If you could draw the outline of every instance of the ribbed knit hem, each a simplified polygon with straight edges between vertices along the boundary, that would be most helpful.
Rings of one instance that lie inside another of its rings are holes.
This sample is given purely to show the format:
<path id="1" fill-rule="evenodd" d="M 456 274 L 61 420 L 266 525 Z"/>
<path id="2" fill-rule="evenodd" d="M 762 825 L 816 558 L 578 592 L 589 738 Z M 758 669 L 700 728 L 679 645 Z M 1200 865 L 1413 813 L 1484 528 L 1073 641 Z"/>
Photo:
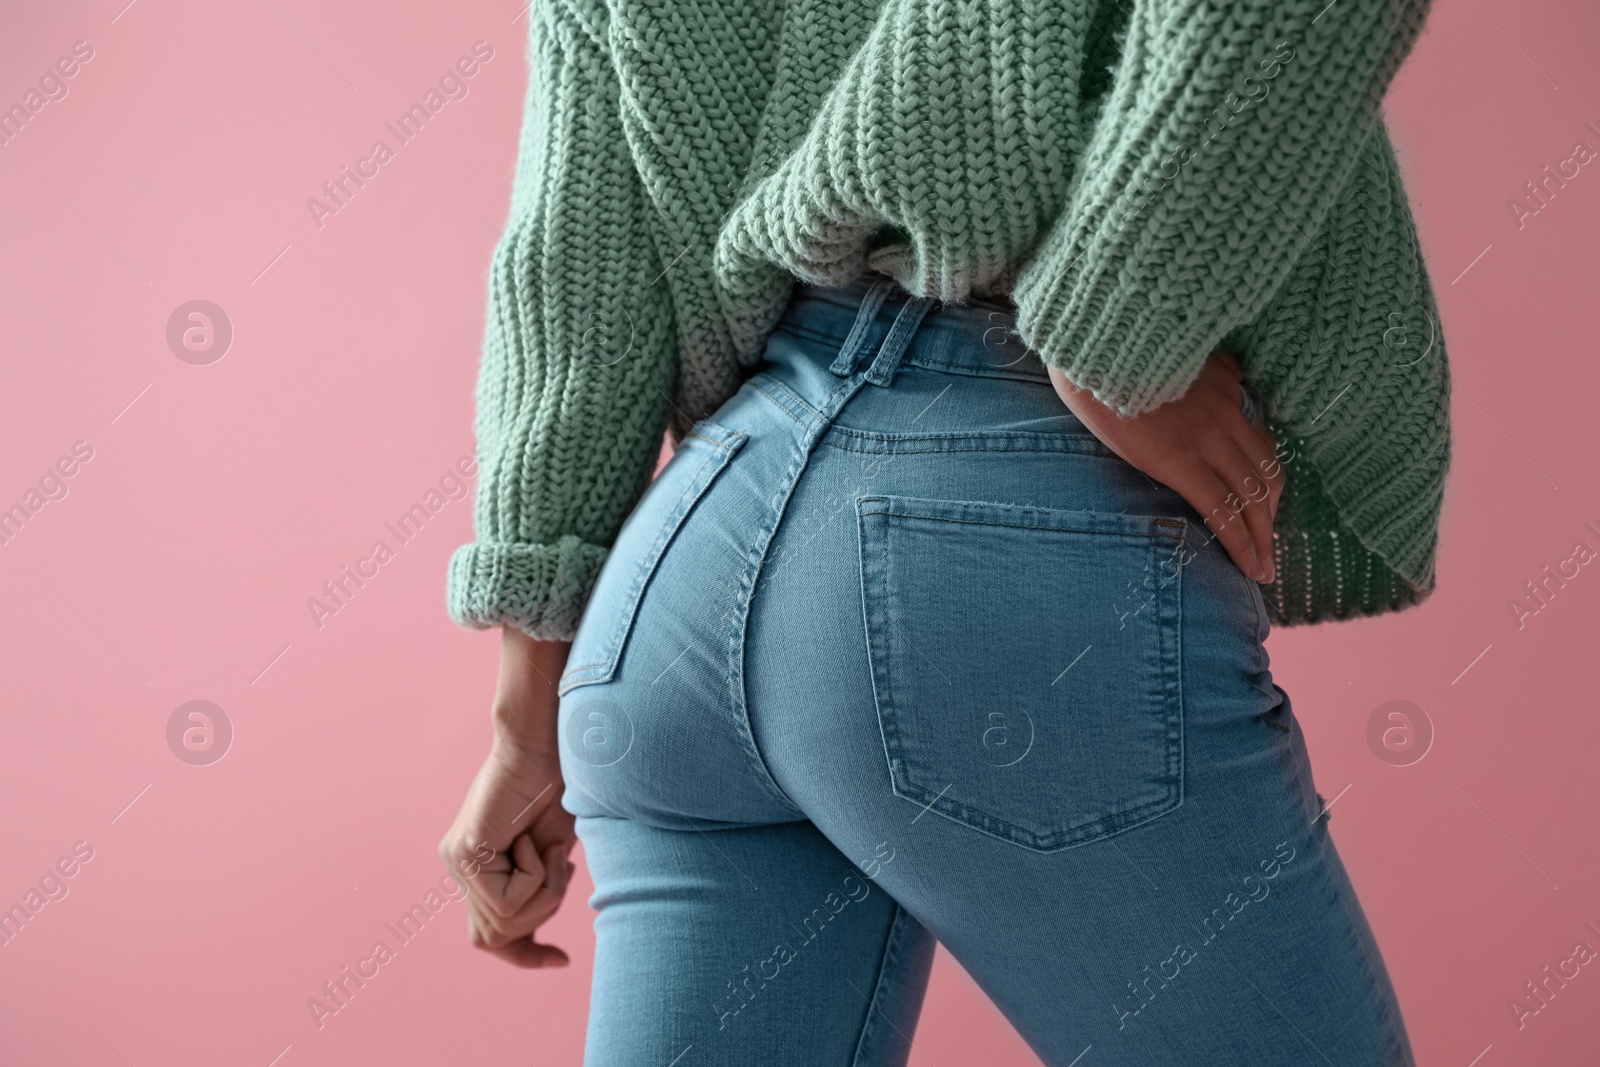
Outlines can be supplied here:
<path id="1" fill-rule="evenodd" d="M 1089 390 L 1096 400 L 1130 417 L 1181 397 L 1204 368 L 1206 358 L 1221 340 L 1208 317 L 1154 305 L 1146 295 L 1104 273 L 1092 291 L 1083 292 L 1084 270 L 1045 271 L 1036 268 L 1024 273 L 1011 297 L 1017 308 L 1017 333 L 1047 364 L 1060 370 L 1076 387 Z"/>
<path id="2" fill-rule="evenodd" d="M 1394 612 L 1419 604 L 1434 591 L 1432 578 L 1424 585 L 1415 585 L 1391 568 L 1347 531 L 1325 530 L 1280 530 L 1274 545 L 1276 575 L 1273 583 L 1261 586 L 1273 623 L 1299 625 L 1350 619 Z"/>
<path id="3" fill-rule="evenodd" d="M 459 547 L 450 560 L 447 590 L 447 607 L 452 620 L 474 630 L 510 623 L 537 640 L 569 641 L 575 636 L 584 608 L 608 550 L 570 535 L 550 544 L 503 543 L 474 543 Z"/>
<path id="4" fill-rule="evenodd" d="M 1434 590 L 1439 515 L 1442 496 L 1442 478 L 1424 475 L 1431 469 L 1427 459 L 1399 469 L 1382 470 L 1364 495 L 1346 478 L 1347 468 L 1330 465 L 1305 438 L 1287 438 L 1293 458 L 1285 464 L 1287 480 L 1279 508 L 1274 545 L 1276 578 L 1262 590 L 1277 623 L 1306 624 L 1396 612 L 1423 602 Z M 1348 466 L 1363 467 L 1374 450 L 1342 452 Z M 1329 493 L 1330 473 L 1340 492 Z"/>

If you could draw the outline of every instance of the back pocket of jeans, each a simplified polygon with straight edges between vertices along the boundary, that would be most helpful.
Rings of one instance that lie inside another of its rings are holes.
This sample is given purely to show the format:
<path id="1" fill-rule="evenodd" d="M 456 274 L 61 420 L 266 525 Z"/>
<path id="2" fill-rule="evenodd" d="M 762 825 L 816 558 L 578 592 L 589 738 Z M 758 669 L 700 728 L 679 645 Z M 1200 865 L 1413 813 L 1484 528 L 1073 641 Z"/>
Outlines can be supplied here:
<path id="1" fill-rule="evenodd" d="M 978 830 L 1042 852 L 1091 842 L 1169 812 L 1182 801 L 1182 707 L 1180 671 L 1181 552 L 1187 525 L 1184 519 L 1048 509 L 992 503 L 875 496 L 858 499 L 863 601 L 877 710 L 895 794 Z"/>
<path id="2" fill-rule="evenodd" d="M 701 498 L 747 440 L 746 434 L 702 419 L 681 440 L 672 457 L 653 480 L 619 532 L 591 594 L 569 654 L 568 665 L 557 690 L 562 695 L 577 687 L 610 681 L 615 674 L 640 603 L 662 557 Z"/>

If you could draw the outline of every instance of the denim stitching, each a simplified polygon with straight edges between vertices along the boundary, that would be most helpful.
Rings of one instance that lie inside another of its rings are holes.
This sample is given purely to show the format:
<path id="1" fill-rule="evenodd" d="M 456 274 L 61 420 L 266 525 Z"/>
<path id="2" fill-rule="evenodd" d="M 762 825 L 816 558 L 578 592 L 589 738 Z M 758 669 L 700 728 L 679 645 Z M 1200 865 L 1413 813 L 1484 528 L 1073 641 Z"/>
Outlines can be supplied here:
<path id="1" fill-rule="evenodd" d="M 1038 530 L 1151 539 L 1182 540 L 1182 532 L 1145 532 L 1107 528 L 1085 528 L 1045 523 L 1003 522 L 989 520 L 956 518 L 944 515 L 910 511 L 898 511 L 885 509 L 874 509 L 872 513 L 901 518 L 1029 530 Z M 882 497 L 863 497 L 862 502 L 882 500 Z M 1026 509 L 1032 511 L 1038 511 L 1046 509 Z"/>
<path id="2" fill-rule="evenodd" d="M 835 359 L 829 367 L 830 372 L 840 375 L 853 375 L 857 369 L 869 335 L 880 311 L 895 287 L 893 282 L 885 280 L 872 285 L 864 295 L 854 323 Z"/>
<path id="3" fill-rule="evenodd" d="M 909 364 L 942 373 L 947 373 L 1025 381 L 1040 384 L 1052 384 L 1048 371 L 1041 366 L 1038 370 L 1023 362 L 1004 366 L 981 365 L 940 360 L 930 355 L 910 355 L 904 361 Z"/>
<path id="4" fill-rule="evenodd" d="M 751 604 L 765 569 L 771 547 L 787 513 L 788 503 L 831 419 L 864 384 L 864 373 L 856 373 L 841 380 L 828 395 L 816 421 L 794 445 L 794 454 L 788 467 L 778 481 L 768 505 L 766 520 L 751 540 L 736 599 L 736 617 L 730 627 L 725 675 L 734 726 L 741 744 L 754 765 L 761 785 L 777 800 L 800 813 L 801 809 L 778 783 L 755 741 L 745 689 L 744 661 Z"/>
<path id="5" fill-rule="evenodd" d="M 682 495 L 664 520 L 655 540 L 643 557 L 644 565 L 640 566 L 624 601 L 628 605 L 621 629 L 610 641 L 605 660 L 572 668 L 565 672 L 558 683 L 558 690 L 568 688 L 568 683 L 589 682 L 602 679 L 584 677 L 593 672 L 603 672 L 614 667 L 636 614 L 637 604 L 649 576 L 653 574 L 665 543 L 681 524 L 682 519 L 692 505 L 707 489 L 737 448 L 744 443 L 746 435 L 738 431 L 729 431 L 729 438 L 725 443 L 696 433 L 686 435 L 685 440 L 691 437 L 706 442 L 713 447 L 685 487 Z M 714 463 L 718 467 L 707 476 L 707 471 Z"/>
<path id="6" fill-rule="evenodd" d="M 866 453 L 932 453 L 962 451 L 1033 451 L 1070 452 L 1107 458 L 1119 458 L 1090 433 L 1063 432 L 1054 434 L 1023 431 L 1002 432 L 966 431 L 937 434 L 886 434 L 833 425 L 829 431 L 825 443 L 835 448 Z"/>
<path id="7" fill-rule="evenodd" d="M 779 380 L 763 374 L 750 379 L 751 386 L 768 398 L 775 406 L 803 429 L 809 431 L 815 427 L 817 414 L 811 407 L 788 386 Z M 803 418 L 801 412 L 806 413 Z"/>
<path id="8" fill-rule="evenodd" d="M 982 365 L 941 359 L 928 354 L 909 352 L 903 358 L 904 364 L 934 371 L 938 373 L 1021 381 L 1044 385 L 1052 385 L 1051 379 L 1041 360 L 1036 368 L 1033 363 L 1025 362 L 1003 366 Z M 788 321 L 780 321 L 772 332 L 786 334 L 798 339 L 837 349 L 848 340 L 848 335 L 830 333 Z"/>
<path id="9" fill-rule="evenodd" d="M 879 964 L 878 975 L 868 1000 L 867 1008 L 850 1067 L 875 1067 L 878 1061 L 862 1058 L 878 1052 L 877 1044 L 870 1040 L 883 1028 L 880 1019 L 887 1019 L 887 1015 L 879 1005 L 879 1001 L 888 995 L 889 986 L 905 977 L 897 969 L 907 933 L 907 923 L 910 919 L 909 913 L 897 902 L 891 902 L 892 911 Z M 905 1038 L 909 1051 L 910 1038 Z"/>
<path id="10" fill-rule="evenodd" d="M 887 518 L 894 517 L 956 522 L 1029 530 L 1042 529 L 1076 533 L 1120 535 L 1151 540 L 1182 540 L 1188 525 L 1183 519 L 1156 519 L 1155 525 L 1176 527 L 1179 533 L 1079 529 L 1071 527 L 992 522 L 910 513 L 861 505 L 885 501 L 883 497 L 864 497 L 857 500 L 862 576 L 863 603 L 876 706 L 894 793 L 914 802 L 925 802 L 927 806 L 987 834 L 1036 851 L 1054 851 L 1102 840 L 1178 809 L 1184 800 L 1182 705 L 1180 643 L 1181 601 L 1175 588 L 1162 606 L 1159 645 L 1161 686 L 1175 712 L 1169 716 L 1166 741 L 1167 795 L 1146 803 L 1045 834 L 1034 833 L 1005 820 L 944 797 L 908 779 L 904 761 L 895 754 L 904 749 L 893 699 L 879 696 L 893 693 L 887 663 L 896 655 L 894 628 L 888 614 Z M 875 605 L 867 594 L 869 580 L 881 585 Z M 867 516 L 882 516 L 879 528 L 869 532 Z M 875 643 L 883 645 L 883 657 L 870 654 Z M 1038 512 L 1046 509 L 1022 508 L 1018 511 Z M 874 551 L 869 552 L 868 543 L 875 536 Z"/>
<path id="11" fill-rule="evenodd" d="M 875 385 L 886 387 L 892 384 L 902 360 L 934 303 L 928 298 L 912 297 L 901 306 L 888 332 L 880 343 L 878 352 L 865 373 L 865 379 Z"/>

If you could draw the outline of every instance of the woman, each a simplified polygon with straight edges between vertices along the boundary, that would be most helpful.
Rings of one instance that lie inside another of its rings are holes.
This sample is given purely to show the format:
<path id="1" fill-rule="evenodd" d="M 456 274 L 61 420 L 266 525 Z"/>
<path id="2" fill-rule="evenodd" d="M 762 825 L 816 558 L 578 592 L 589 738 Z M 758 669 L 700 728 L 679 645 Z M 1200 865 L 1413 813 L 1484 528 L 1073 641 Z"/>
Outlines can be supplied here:
<path id="1" fill-rule="evenodd" d="M 797 0 L 721 5 L 660 0 L 534 0 L 527 107 L 509 227 L 495 254 L 476 423 L 483 457 L 474 542 L 452 559 L 448 606 L 460 624 L 504 629 L 492 749 L 440 851 L 468 880 L 473 942 L 522 966 L 564 965 L 563 951 L 534 939 L 566 891 L 575 831 L 595 881 L 597 951 L 586 1057 L 589 1064 L 905 1064 L 936 940 L 944 943 L 1048 1064 L 1392 1064 L 1411 1056 L 1384 966 L 1332 843 L 1287 695 L 1272 681 L 1263 644 L 1270 627 L 1405 609 L 1429 593 L 1448 454 L 1448 376 L 1430 286 L 1378 103 L 1425 18 L 1426 0 Z M 650 484 L 664 428 L 677 452 Z"/>

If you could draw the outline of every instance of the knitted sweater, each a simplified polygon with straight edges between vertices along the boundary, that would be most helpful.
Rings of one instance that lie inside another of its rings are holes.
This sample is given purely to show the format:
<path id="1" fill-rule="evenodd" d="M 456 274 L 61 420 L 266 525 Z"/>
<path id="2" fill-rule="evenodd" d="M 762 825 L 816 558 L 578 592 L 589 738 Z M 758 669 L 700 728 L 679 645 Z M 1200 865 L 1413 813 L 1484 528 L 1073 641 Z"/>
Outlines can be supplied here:
<path id="1" fill-rule="evenodd" d="M 1431 592 L 1442 489 L 1449 458 L 1449 377 L 1434 299 L 1379 101 L 1425 20 L 1425 0 L 613 0 L 535 0 L 529 10 L 531 71 L 508 225 L 493 257 L 475 423 L 482 464 L 475 509 L 476 539 L 452 557 L 446 598 L 452 618 L 472 628 L 509 623 L 540 639 L 571 638 L 609 545 L 650 479 L 663 437 L 713 413 L 752 371 L 797 279 L 834 286 L 880 271 L 915 294 L 957 302 L 976 296 L 1014 301 L 1021 340 L 1103 402 L 1132 415 L 1181 396 L 1219 344 L 1235 351 L 1281 445 L 1287 481 L 1276 524 L 1277 580 L 1265 591 L 1281 622 L 1309 622 L 1402 609 Z"/>

